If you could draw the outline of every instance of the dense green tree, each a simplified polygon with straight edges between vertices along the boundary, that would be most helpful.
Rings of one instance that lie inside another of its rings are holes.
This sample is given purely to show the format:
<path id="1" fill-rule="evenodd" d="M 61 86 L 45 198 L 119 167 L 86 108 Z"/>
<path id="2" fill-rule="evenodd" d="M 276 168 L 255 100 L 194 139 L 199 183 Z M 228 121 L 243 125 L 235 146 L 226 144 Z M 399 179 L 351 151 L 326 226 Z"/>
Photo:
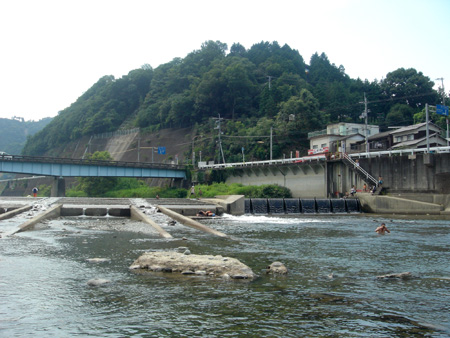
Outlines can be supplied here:
<path id="1" fill-rule="evenodd" d="M 397 104 L 393 106 L 392 107 L 386 117 L 386 124 L 390 126 L 403 126 L 412 124 L 413 122 L 414 109 L 413 109 L 409 106 L 405 104 Z"/>
<path id="2" fill-rule="evenodd" d="M 416 110 L 421 109 L 419 105 L 424 105 L 425 103 L 434 104 L 439 100 L 437 93 L 433 88 L 434 84 L 429 78 L 412 68 L 406 69 L 400 68 L 387 74 L 385 79 L 379 83 L 385 99 L 391 99 L 392 104 L 401 103 L 405 103 Z"/>
<path id="3" fill-rule="evenodd" d="M 79 189 L 85 192 L 88 197 L 98 197 L 102 196 L 107 192 L 113 190 L 117 186 L 119 179 L 116 177 L 78 177 Z M 87 156 L 87 160 L 100 161 L 108 161 L 112 160 L 111 155 L 105 151 L 100 152 L 96 152 Z"/>

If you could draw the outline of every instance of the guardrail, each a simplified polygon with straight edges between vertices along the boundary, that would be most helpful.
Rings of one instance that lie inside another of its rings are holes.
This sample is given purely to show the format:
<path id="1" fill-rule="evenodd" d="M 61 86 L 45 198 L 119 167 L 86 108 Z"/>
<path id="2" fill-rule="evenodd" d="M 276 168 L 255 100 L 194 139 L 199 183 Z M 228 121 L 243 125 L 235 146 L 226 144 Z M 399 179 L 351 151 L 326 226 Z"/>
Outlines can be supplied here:
<path id="1" fill-rule="evenodd" d="M 248 162 L 227 163 L 223 164 L 201 165 L 198 166 L 199 169 L 212 169 L 237 168 L 257 166 L 288 164 L 318 161 L 325 161 L 328 159 L 335 160 L 346 157 L 353 162 L 352 158 L 363 158 L 387 156 L 408 155 L 419 153 L 427 153 L 427 148 L 418 148 L 416 149 L 408 149 L 374 152 L 352 153 L 345 154 L 339 153 L 337 156 L 333 153 L 322 154 L 295 158 L 275 160 L 258 161 Z M 431 147 L 429 153 L 450 153 L 450 147 Z M 374 181 L 378 182 L 374 178 Z"/>
<path id="2" fill-rule="evenodd" d="M 412 155 L 418 153 L 427 153 L 427 148 L 418 148 L 416 149 L 391 150 L 389 151 L 370 152 L 356 153 L 349 153 L 348 156 L 354 158 L 354 157 L 361 158 L 379 157 L 383 156 L 408 155 Z M 430 153 L 450 153 L 450 146 L 445 147 L 433 147 L 428 149 Z"/>
<path id="3" fill-rule="evenodd" d="M 326 161 L 325 153 L 321 155 L 309 156 L 303 157 L 286 159 L 276 160 L 257 161 L 249 162 L 226 163 L 224 164 L 199 165 L 198 169 L 214 169 L 235 168 L 250 167 L 257 166 L 278 165 L 283 164 L 304 163 L 311 162 Z"/>

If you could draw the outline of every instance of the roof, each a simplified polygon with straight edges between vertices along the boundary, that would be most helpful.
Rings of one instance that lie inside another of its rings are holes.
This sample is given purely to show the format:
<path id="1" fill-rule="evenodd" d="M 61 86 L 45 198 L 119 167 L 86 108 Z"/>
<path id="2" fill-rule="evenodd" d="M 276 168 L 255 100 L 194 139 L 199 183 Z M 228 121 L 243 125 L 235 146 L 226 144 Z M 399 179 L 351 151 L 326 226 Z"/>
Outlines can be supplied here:
<path id="1" fill-rule="evenodd" d="M 337 137 L 335 141 L 340 141 L 349 139 L 354 137 L 357 136 L 361 137 L 363 140 L 365 137 L 365 136 L 359 133 L 355 133 L 357 134 L 346 135 Z"/>
<path id="2" fill-rule="evenodd" d="M 426 141 L 426 137 L 423 137 L 423 138 L 411 140 L 403 142 L 398 143 L 391 147 L 391 149 L 393 149 L 405 147 L 410 147 Z M 434 138 L 440 139 L 446 142 L 444 138 L 442 138 L 439 134 L 435 133 L 430 135 L 429 134 L 429 139 Z"/>
<path id="3" fill-rule="evenodd" d="M 425 122 L 417 124 L 408 126 L 407 126 L 400 128 L 391 132 L 391 134 L 395 134 L 404 133 L 409 131 L 413 131 L 418 130 L 426 126 L 426 122 Z M 431 122 L 429 122 L 429 126 L 436 130 L 440 130 L 440 128 L 436 125 Z"/>
<path id="4" fill-rule="evenodd" d="M 374 140 L 384 138 L 393 132 L 391 131 L 387 131 L 379 133 L 369 136 L 368 139 L 370 140 Z"/>

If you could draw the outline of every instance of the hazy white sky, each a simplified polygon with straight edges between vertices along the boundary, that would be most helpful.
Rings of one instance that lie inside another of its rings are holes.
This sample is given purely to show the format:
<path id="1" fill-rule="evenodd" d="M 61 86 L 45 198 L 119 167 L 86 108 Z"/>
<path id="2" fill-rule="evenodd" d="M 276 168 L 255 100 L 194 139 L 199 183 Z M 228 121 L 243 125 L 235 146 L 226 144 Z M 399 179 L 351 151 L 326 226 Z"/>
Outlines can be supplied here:
<path id="1" fill-rule="evenodd" d="M 0 117 L 18 116 L 30 120 L 52 117 L 72 103 L 103 75 L 113 75 L 117 78 L 147 63 L 154 68 L 177 57 L 183 58 L 189 53 L 200 48 L 202 43 L 208 40 L 218 40 L 229 45 L 238 42 L 248 49 L 254 44 L 263 41 L 277 41 L 280 45 L 287 44 L 298 51 L 308 64 L 312 54 L 325 52 L 332 63 L 344 66 L 349 77 L 371 80 L 384 78 L 387 73 L 400 68 L 415 68 L 440 85 L 435 79 L 443 77 L 446 93 L 450 92 L 450 1 L 446 0 L 256 0 L 122 0 L 0 0 Z"/>

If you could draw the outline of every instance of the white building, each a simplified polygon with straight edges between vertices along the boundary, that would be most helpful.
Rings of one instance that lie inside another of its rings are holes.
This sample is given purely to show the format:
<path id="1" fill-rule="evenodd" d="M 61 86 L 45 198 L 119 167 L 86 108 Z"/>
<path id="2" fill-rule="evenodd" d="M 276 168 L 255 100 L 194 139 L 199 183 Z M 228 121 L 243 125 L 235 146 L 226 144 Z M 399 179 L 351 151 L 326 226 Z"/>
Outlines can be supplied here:
<path id="1" fill-rule="evenodd" d="M 328 152 L 347 152 L 356 147 L 356 143 L 360 142 L 367 137 L 379 133 L 379 127 L 375 125 L 370 125 L 340 122 L 334 124 L 328 125 L 326 129 L 309 133 L 308 134 L 308 138 L 310 141 L 310 149 L 308 152 L 309 155 Z"/>

